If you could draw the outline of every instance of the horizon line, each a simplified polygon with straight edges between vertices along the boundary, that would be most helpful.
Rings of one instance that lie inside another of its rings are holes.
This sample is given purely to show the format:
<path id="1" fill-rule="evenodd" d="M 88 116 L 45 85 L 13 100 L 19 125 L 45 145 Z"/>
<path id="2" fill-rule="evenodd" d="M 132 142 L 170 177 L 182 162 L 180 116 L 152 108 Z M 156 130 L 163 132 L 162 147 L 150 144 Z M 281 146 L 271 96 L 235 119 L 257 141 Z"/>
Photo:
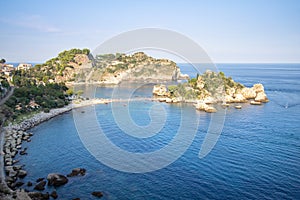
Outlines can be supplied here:
<path id="1" fill-rule="evenodd" d="M 235 62 L 229 61 L 231 62 L 213 62 L 209 63 L 205 62 L 194 62 L 194 64 L 300 64 L 300 61 L 296 62 L 243 62 L 237 61 L 239 62 Z M 21 63 L 27 63 L 38 64 L 42 64 L 46 62 L 33 61 L 8 61 L 4 63 L 6 64 Z M 177 62 L 173 61 L 177 64 L 192 64 L 189 62 Z"/>

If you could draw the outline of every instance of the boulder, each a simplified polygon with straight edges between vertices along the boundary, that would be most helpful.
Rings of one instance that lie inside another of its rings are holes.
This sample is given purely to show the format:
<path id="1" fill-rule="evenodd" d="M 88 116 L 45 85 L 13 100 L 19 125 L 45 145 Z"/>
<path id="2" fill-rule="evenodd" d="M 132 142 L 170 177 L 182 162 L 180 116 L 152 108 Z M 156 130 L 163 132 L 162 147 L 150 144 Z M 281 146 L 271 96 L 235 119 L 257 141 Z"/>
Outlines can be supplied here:
<path id="1" fill-rule="evenodd" d="M 233 97 L 229 95 L 225 95 L 225 102 L 228 103 L 233 103 L 234 102 L 234 98 Z"/>
<path id="2" fill-rule="evenodd" d="M 38 183 L 37 183 L 34 188 L 36 190 L 37 190 L 41 191 L 45 189 L 46 181 L 42 181 Z"/>
<path id="3" fill-rule="evenodd" d="M 166 85 L 155 85 L 153 88 L 153 92 L 152 90 L 153 95 L 160 96 L 167 96 L 168 92 Z"/>
<path id="4" fill-rule="evenodd" d="M 66 184 L 68 181 L 67 177 L 63 175 L 55 173 L 50 173 L 52 174 L 48 174 L 47 179 L 48 181 L 48 185 L 51 186 L 60 186 Z"/>
<path id="5" fill-rule="evenodd" d="M 7 183 L 12 183 L 16 181 L 16 177 L 13 177 L 7 176 L 6 175 L 5 180 Z"/>
<path id="6" fill-rule="evenodd" d="M 242 94 L 238 93 L 233 96 L 235 96 L 234 101 L 234 102 L 239 103 L 243 103 L 247 101 L 246 99 Z"/>
<path id="7" fill-rule="evenodd" d="M 11 166 L 12 164 L 12 162 L 5 162 L 6 167 L 7 166 Z"/>
<path id="8" fill-rule="evenodd" d="M 34 184 L 32 182 L 28 181 L 27 184 L 28 187 L 30 187 Z"/>
<path id="9" fill-rule="evenodd" d="M 46 193 L 44 194 L 40 192 L 29 192 L 28 195 L 31 199 L 36 200 L 34 199 L 39 200 L 46 200 L 50 198 L 50 197 L 49 193 Z"/>
<path id="10" fill-rule="evenodd" d="M 17 182 L 13 185 L 16 187 L 20 187 L 25 184 L 22 182 Z"/>
<path id="11" fill-rule="evenodd" d="M 261 84 L 254 84 L 252 88 L 256 93 L 263 92 L 264 92 L 264 86 Z"/>
<path id="12" fill-rule="evenodd" d="M 24 178 L 27 174 L 28 173 L 24 170 L 19 170 L 18 175 L 19 178 Z"/>
<path id="13" fill-rule="evenodd" d="M 9 175 L 7 176 L 12 177 L 16 177 L 18 172 L 13 170 L 11 170 L 10 172 L 9 170 Z"/>
<path id="14" fill-rule="evenodd" d="M 216 103 L 216 101 L 213 97 L 209 96 L 205 98 L 204 97 L 203 102 L 206 104 L 212 104 Z"/>
<path id="15" fill-rule="evenodd" d="M 86 169 L 82 168 L 77 168 L 73 169 L 71 173 L 66 176 L 69 177 L 78 176 L 79 175 L 84 176 L 86 172 Z"/>
<path id="16" fill-rule="evenodd" d="M 258 101 L 251 101 L 250 104 L 253 105 L 261 105 L 262 103 Z"/>
<path id="17" fill-rule="evenodd" d="M 241 109 L 243 107 L 240 105 L 236 105 L 235 108 L 237 109 Z"/>
<path id="18" fill-rule="evenodd" d="M 38 182 L 43 181 L 45 178 L 39 178 L 35 181 Z"/>
<path id="19" fill-rule="evenodd" d="M 50 195 L 53 199 L 57 199 L 58 197 L 58 196 L 56 191 L 52 191 Z"/>
<path id="20" fill-rule="evenodd" d="M 202 101 L 198 101 L 197 104 L 195 104 L 196 109 L 206 111 L 204 110 L 208 107 L 210 107 Z"/>
<path id="21" fill-rule="evenodd" d="M 210 106 L 209 105 L 206 109 L 205 107 L 205 112 L 212 113 L 217 112 L 217 111 L 214 107 Z"/>
<path id="22" fill-rule="evenodd" d="M 20 155 L 27 155 L 27 151 L 26 153 L 27 149 L 28 148 L 24 148 L 24 149 L 20 151 Z"/>
<path id="23" fill-rule="evenodd" d="M 265 93 L 263 92 L 258 92 L 256 98 L 255 96 L 255 101 L 258 102 L 268 102 L 269 101 Z"/>
<path id="24" fill-rule="evenodd" d="M 15 170 L 21 170 L 23 166 L 21 165 L 14 165 L 13 168 Z"/>
<path id="25" fill-rule="evenodd" d="M 242 89 L 241 92 L 241 94 L 245 97 L 243 98 L 250 99 L 254 99 L 256 96 L 256 91 L 252 88 L 246 88 L 246 87 Z"/>
<path id="26" fill-rule="evenodd" d="M 44 195 L 42 192 L 42 198 L 43 200 L 47 200 L 50 199 L 50 196 L 48 192 L 47 191 Z"/>
<path id="27" fill-rule="evenodd" d="M 166 102 L 166 99 L 168 98 L 162 97 L 161 97 L 157 99 L 159 102 Z"/>
<path id="28" fill-rule="evenodd" d="M 17 138 L 17 145 L 20 145 L 22 142 L 21 138 Z"/>
<path id="29" fill-rule="evenodd" d="M 14 167 L 12 166 L 7 166 L 5 167 L 5 171 L 8 175 L 9 171 L 15 170 L 14 169 Z"/>
<path id="30" fill-rule="evenodd" d="M 166 103 L 172 103 L 172 99 L 170 98 L 166 98 Z"/>
<path id="31" fill-rule="evenodd" d="M 102 192 L 98 191 L 94 191 L 93 193 L 92 191 L 92 195 L 96 197 L 101 198 L 103 196 Z"/>

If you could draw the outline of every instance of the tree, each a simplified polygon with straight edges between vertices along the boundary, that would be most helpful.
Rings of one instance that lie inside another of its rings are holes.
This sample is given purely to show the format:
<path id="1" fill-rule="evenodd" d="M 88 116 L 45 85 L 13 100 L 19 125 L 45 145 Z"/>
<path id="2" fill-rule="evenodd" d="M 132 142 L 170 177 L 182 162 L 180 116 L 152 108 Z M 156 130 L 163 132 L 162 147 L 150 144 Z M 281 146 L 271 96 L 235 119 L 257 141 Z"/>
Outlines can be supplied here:
<path id="1" fill-rule="evenodd" d="M 2 58 L 0 61 L 0 64 L 3 64 L 7 61 L 6 60 Z"/>

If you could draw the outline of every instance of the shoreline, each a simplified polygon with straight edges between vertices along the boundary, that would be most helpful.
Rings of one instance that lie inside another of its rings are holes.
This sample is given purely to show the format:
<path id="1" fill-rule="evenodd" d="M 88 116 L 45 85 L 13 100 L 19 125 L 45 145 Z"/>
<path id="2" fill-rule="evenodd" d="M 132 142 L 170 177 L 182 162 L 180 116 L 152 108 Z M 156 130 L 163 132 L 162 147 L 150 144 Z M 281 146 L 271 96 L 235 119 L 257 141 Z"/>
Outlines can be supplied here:
<path id="1" fill-rule="evenodd" d="M 76 100 L 71 103 L 65 107 L 52 109 L 47 113 L 42 111 L 24 120 L 18 124 L 11 124 L 5 127 L 0 127 L 0 197 L 4 199 L 16 199 L 12 197 L 22 200 L 28 199 L 29 200 L 31 199 L 23 189 L 13 189 L 8 186 L 7 178 L 10 175 L 6 175 L 6 168 L 13 168 L 14 164 L 19 161 L 14 162 L 12 159 L 16 154 L 22 152 L 26 153 L 26 149 L 21 149 L 21 144 L 25 141 L 30 142 L 30 138 L 32 135 L 24 132 L 34 127 L 55 117 L 70 111 L 77 108 L 94 105 L 101 104 L 106 104 L 113 101 L 106 99 L 93 99 L 89 100 L 84 100 L 80 101 Z M 11 145 L 12 140 L 19 142 L 15 144 L 12 149 L 16 149 L 15 153 L 11 151 L 4 153 L 5 147 L 7 147 L 7 143 Z M 14 153 L 12 155 L 8 153 Z M 20 150 L 20 152 L 17 151 Z"/>

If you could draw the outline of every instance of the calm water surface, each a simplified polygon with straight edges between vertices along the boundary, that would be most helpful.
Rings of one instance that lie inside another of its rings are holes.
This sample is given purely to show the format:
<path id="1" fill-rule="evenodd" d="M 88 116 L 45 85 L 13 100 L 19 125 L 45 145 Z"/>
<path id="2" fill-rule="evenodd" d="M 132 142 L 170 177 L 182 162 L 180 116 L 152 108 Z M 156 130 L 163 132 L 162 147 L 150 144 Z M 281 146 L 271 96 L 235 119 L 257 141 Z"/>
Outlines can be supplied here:
<path id="1" fill-rule="evenodd" d="M 77 197 L 84 199 L 94 199 L 90 194 L 94 190 L 104 191 L 104 199 L 128 199 L 132 200 L 151 199 L 300 199 L 300 65 L 294 64 L 219 64 L 219 69 L 235 80 L 249 86 L 258 83 L 263 83 L 270 102 L 261 106 L 243 106 L 242 110 L 228 109 L 223 131 L 216 145 L 209 155 L 202 159 L 197 158 L 210 121 L 210 114 L 196 111 L 190 105 L 173 105 L 161 103 L 167 114 L 167 122 L 159 134 L 151 138 L 139 139 L 124 134 L 114 122 L 110 104 L 96 106 L 97 119 L 109 139 L 118 146 L 132 152 L 150 152 L 161 148 L 175 137 L 180 122 L 181 108 L 200 118 L 199 130 L 191 146 L 178 160 L 167 167 L 157 171 L 141 174 L 134 174 L 122 172 L 109 168 L 98 161 L 85 149 L 77 133 L 71 112 L 57 117 L 30 130 L 34 135 L 31 143 L 24 143 L 23 147 L 28 147 L 28 156 L 18 157 L 29 173 L 23 181 L 33 181 L 40 177 L 45 177 L 48 173 L 57 172 L 64 174 L 69 173 L 72 168 L 83 167 L 87 169 L 87 176 L 70 178 L 69 183 L 64 186 L 57 188 L 59 199 L 71 199 Z M 148 113 L 149 108 L 157 103 L 147 102 L 135 102 L 130 104 L 131 117 L 139 126 L 147 125 L 150 121 Z M 146 86 L 136 91 L 135 96 L 151 96 L 152 86 Z M 112 88 L 98 88 L 96 93 L 97 97 L 110 97 Z M 182 71 L 193 75 L 193 70 L 186 64 L 181 64 Z M 53 187 L 46 190 L 52 191 Z M 125 106 L 121 102 L 119 106 Z M 121 89 L 126 91 L 126 87 Z"/>

